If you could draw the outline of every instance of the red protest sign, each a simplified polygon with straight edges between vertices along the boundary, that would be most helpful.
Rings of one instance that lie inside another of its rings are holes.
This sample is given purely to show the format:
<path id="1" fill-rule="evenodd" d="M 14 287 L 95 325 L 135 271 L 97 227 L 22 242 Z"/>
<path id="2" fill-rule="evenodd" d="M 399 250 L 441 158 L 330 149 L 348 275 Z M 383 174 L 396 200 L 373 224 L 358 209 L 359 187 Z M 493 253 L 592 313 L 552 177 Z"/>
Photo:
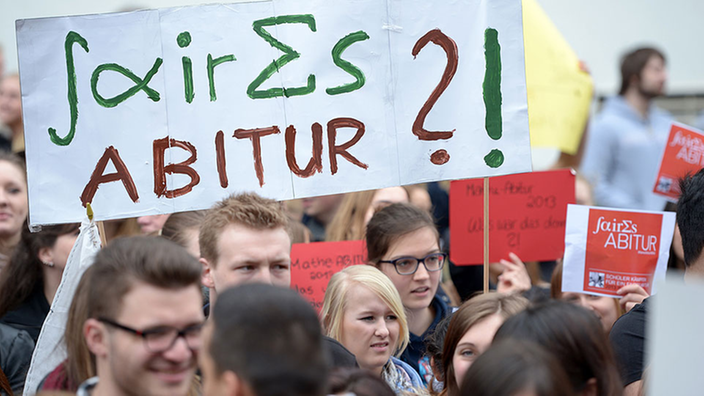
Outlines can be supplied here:
<path id="1" fill-rule="evenodd" d="M 324 296 L 329 280 L 334 274 L 351 265 L 365 264 L 367 257 L 365 241 L 343 241 L 341 242 L 326 242 L 294 244 L 291 251 L 291 288 L 297 291 L 310 302 L 319 311 L 322 307 Z"/>
<path id="2" fill-rule="evenodd" d="M 489 178 L 489 261 L 496 262 L 507 257 L 509 252 L 514 252 L 525 261 L 553 260 L 562 257 L 564 249 L 564 235 L 567 204 L 575 202 L 575 177 L 570 169 L 529 173 Z M 452 181 L 450 189 L 450 230 L 452 237 L 450 248 L 450 258 L 456 265 L 477 265 L 483 263 L 483 179 L 470 179 L 472 180 Z"/>
<path id="3" fill-rule="evenodd" d="M 689 173 L 693 174 L 704 167 L 704 133 L 695 129 L 679 124 L 673 124 L 670 133 L 653 190 L 654 193 L 663 195 L 673 200 L 677 200 L 681 192 L 677 180 Z"/>
<path id="4" fill-rule="evenodd" d="M 673 212 L 658 212 L 630 211 L 574 205 L 569 205 L 567 213 L 567 222 L 565 236 L 566 247 L 563 264 L 562 292 L 575 292 L 620 297 L 616 293 L 621 287 L 631 284 L 638 284 L 650 294 L 654 293 L 655 279 L 663 279 L 666 272 L 670 246 L 674 230 L 675 216 Z"/>

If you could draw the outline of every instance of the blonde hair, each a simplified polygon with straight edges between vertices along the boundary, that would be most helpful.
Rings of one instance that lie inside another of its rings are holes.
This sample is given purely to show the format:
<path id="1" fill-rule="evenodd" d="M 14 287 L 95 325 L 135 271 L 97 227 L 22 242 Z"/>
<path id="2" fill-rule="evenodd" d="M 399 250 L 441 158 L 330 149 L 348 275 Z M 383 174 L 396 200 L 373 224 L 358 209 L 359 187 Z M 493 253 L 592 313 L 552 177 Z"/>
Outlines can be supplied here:
<path id="1" fill-rule="evenodd" d="M 265 198 L 253 193 L 241 193 L 243 194 L 232 195 L 216 203 L 206 216 L 201 225 L 199 236 L 199 245 L 201 256 L 214 266 L 218 258 L 218 240 L 224 228 L 231 224 L 239 224 L 256 229 L 274 229 L 280 227 L 287 229 L 289 221 L 280 203 L 274 200 Z"/>
<path id="2" fill-rule="evenodd" d="M 348 267 L 333 275 L 326 290 L 321 314 L 322 321 L 326 335 L 338 341 L 342 340 L 342 324 L 344 313 L 347 308 L 347 297 L 351 288 L 361 286 L 366 287 L 381 299 L 389 308 L 397 318 L 400 327 L 399 338 L 397 342 L 395 356 L 399 356 L 409 343 L 409 332 L 406 314 L 399 293 L 388 277 L 379 270 L 371 266 L 362 264 Z"/>
<path id="3" fill-rule="evenodd" d="M 367 191 L 356 192 L 346 194 L 341 203 L 327 230 L 326 241 L 335 241 L 358 240 L 364 239 L 365 231 L 365 219 L 366 213 L 372 202 L 375 194 L 377 190 L 369 190 Z"/>

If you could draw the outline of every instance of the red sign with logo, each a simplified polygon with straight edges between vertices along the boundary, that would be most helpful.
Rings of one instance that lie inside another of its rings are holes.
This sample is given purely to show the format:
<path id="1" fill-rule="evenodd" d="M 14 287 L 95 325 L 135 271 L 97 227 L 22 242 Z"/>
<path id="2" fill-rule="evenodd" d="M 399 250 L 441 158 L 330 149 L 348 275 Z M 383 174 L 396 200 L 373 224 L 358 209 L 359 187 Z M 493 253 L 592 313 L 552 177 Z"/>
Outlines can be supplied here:
<path id="1" fill-rule="evenodd" d="M 309 300 L 316 310 L 320 311 L 329 280 L 334 274 L 351 265 L 365 264 L 367 259 L 365 241 L 344 241 L 342 242 L 325 242 L 293 244 L 291 252 L 291 288 L 297 291 L 304 297 Z"/>
<path id="2" fill-rule="evenodd" d="M 647 292 L 651 294 L 653 276 L 658 263 L 662 225 L 662 214 L 612 211 L 591 208 L 589 214 L 584 279 L 584 290 L 617 296 L 616 291 L 627 284 L 637 284 L 643 287 Z"/>
<path id="3" fill-rule="evenodd" d="M 663 195 L 673 200 L 677 200 L 681 192 L 679 189 L 678 180 L 689 173 L 693 174 L 704 167 L 704 134 L 700 131 L 678 124 L 673 124 L 669 136 L 653 191 L 657 194 Z"/>

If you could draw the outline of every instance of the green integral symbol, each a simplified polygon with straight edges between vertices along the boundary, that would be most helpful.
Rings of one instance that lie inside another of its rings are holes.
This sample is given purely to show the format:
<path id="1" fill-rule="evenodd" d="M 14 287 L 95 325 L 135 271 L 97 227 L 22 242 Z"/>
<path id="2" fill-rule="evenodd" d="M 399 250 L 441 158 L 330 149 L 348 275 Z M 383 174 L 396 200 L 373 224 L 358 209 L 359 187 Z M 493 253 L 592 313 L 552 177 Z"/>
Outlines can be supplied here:
<path id="1" fill-rule="evenodd" d="M 61 146 L 66 146 L 70 144 L 74 138 L 78 116 L 78 102 L 76 86 L 77 82 L 73 57 L 72 48 L 74 43 L 78 43 L 86 52 L 89 52 L 88 43 L 81 35 L 71 30 L 65 38 L 65 53 L 67 73 L 68 93 L 68 99 L 70 110 L 70 116 L 71 120 L 70 129 L 67 135 L 63 138 L 59 137 L 55 128 L 48 128 L 50 139 L 54 144 Z"/>
<path id="2" fill-rule="evenodd" d="M 492 140 L 499 140 L 502 136 L 502 118 L 501 107 L 502 103 L 501 88 L 501 67 L 500 47 L 498 39 L 498 30 L 491 28 L 485 29 L 485 57 L 486 65 L 485 76 L 483 84 L 483 95 L 486 111 L 485 126 L 487 133 Z M 504 155 L 499 149 L 494 149 L 484 157 L 485 162 L 489 167 L 496 168 L 500 167 L 504 161 Z"/>

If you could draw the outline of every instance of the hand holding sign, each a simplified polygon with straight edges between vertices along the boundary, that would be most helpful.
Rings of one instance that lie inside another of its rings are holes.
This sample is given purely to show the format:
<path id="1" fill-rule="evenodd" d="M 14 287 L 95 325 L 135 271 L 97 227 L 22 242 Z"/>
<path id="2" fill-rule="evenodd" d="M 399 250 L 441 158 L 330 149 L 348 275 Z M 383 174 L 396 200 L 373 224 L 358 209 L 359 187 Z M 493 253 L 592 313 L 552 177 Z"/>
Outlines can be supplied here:
<path id="1" fill-rule="evenodd" d="M 500 264 L 504 266 L 504 270 L 498 278 L 497 291 L 501 293 L 507 293 L 522 292 L 530 289 L 532 285 L 531 280 L 524 263 L 521 260 L 517 255 L 511 252 L 509 255 L 510 260 L 501 259 Z"/>

